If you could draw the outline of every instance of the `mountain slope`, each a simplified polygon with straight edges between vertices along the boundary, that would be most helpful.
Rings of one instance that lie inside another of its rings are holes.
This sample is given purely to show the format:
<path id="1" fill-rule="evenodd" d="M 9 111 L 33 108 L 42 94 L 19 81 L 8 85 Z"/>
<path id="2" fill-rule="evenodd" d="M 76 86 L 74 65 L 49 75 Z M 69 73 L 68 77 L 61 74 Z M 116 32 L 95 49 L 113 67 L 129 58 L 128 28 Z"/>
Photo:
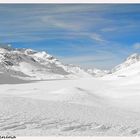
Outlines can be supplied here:
<path id="1" fill-rule="evenodd" d="M 109 70 L 102 70 L 95 68 L 93 69 L 87 69 L 87 72 L 95 77 L 100 77 L 104 76 L 109 73 Z"/>
<path id="2" fill-rule="evenodd" d="M 117 66 L 113 69 L 111 70 L 113 71 L 111 71 L 113 75 L 117 75 L 121 77 L 131 76 L 135 75 L 139 75 L 140 73 L 140 55 L 135 53 L 135 54 L 130 55 L 123 63 Z"/>
<path id="3" fill-rule="evenodd" d="M 116 80 L 116 84 L 121 85 L 126 85 L 131 83 L 132 84 L 139 84 L 140 78 L 140 55 L 135 53 L 135 54 L 130 55 L 125 61 L 114 68 L 109 72 L 111 73 L 109 73 L 102 78 L 102 79 L 107 80 L 114 80 L 114 79 Z"/>
<path id="4" fill-rule="evenodd" d="M 81 68 L 77 66 L 71 65 L 65 65 L 55 58 L 47 53 L 48 52 L 39 52 L 29 49 L 17 49 L 6 47 L 2 48 L 1 46 L 0 51 L 0 71 L 1 73 L 5 73 L 16 76 L 20 78 L 37 80 L 50 79 L 54 79 L 73 78 L 90 77 L 92 76 Z"/>

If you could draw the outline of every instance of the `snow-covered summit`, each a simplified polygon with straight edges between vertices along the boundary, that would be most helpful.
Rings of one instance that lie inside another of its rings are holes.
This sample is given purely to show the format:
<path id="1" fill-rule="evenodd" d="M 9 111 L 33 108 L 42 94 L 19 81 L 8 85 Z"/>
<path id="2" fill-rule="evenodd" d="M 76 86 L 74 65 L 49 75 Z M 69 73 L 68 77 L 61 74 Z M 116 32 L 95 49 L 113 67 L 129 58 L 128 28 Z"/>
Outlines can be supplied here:
<path id="1" fill-rule="evenodd" d="M 30 49 L 14 49 L 9 47 L 11 46 L 7 46 L 5 47 L 0 47 L 0 69 L 1 73 L 5 73 L 5 72 L 11 75 L 18 76 L 23 76 L 24 78 L 26 77 L 32 79 L 40 79 L 38 80 L 45 79 L 55 79 L 68 78 L 72 78 L 90 77 L 92 76 L 81 68 L 77 66 L 71 65 L 66 65 L 61 62 L 57 59 L 51 55 L 44 51 L 40 52 Z"/>
<path id="2" fill-rule="evenodd" d="M 126 58 L 126 60 L 122 63 L 117 66 L 111 70 L 111 73 L 114 75 L 116 75 L 120 77 L 124 77 L 129 76 L 136 75 L 140 73 L 140 55 L 136 53 L 133 54 Z"/>
<path id="3" fill-rule="evenodd" d="M 113 69 L 112 68 L 112 72 L 115 72 L 126 68 L 140 61 L 140 55 L 136 53 L 133 54 L 126 58 L 126 60 L 121 64 L 117 66 Z"/>

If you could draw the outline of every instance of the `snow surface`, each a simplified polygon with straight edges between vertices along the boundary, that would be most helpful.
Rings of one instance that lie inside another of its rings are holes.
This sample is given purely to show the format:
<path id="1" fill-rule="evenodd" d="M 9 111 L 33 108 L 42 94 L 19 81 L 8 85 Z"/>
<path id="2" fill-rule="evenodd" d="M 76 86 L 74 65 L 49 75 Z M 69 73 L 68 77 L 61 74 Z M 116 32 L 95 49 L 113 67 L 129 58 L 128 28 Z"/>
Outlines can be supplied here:
<path id="1" fill-rule="evenodd" d="M 122 85 L 124 81 L 117 81 L 104 79 L 90 78 L 84 78 L 86 79 L 64 80 L 55 80 L 41 81 L 29 83 L 21 84 L 6 84 L 0 85 L 0 130 L 1 134 L 5 135 L 28 136 L 33 135 L 31 136 L 64 135 L 73 136 L 77 135 L 98 136 L 133 136 L 140 135 L 140 117 L 139 119 L 140 111 L 140 97 L 139 93 L 140 89 L 139 82 L 135 83 L 135 87 L 132 83 L 126 83 L 126 85 Z"/>
<path id="2" fill-rule="evenodd" d="M 78 66 L 64 64 L 52 56 L 45 52 L 39 52 L 29 49 L 10 49 L 8 45 L 8 48 L 0 48 L 0 126 L 0 134 L 3 135 L 28 136 L 56 136 L 58 135 L 69 136 L 139 136 L 140 134 L 140 84 L 140 57 L 138 54 L 134 54 L 127 58 L 125 62 L 117 66 L 111 71 L 103 71 L 96 69 L 90 69 L 86 71 Z"/>
<path id="3" fill-rule="evenodd" d="M 109 70 L 102 70 L 95 68 L 93 69 L 87 69 L 87 72 L 95 77 L 100 77 L 104 76 L 110 72 Z"/>

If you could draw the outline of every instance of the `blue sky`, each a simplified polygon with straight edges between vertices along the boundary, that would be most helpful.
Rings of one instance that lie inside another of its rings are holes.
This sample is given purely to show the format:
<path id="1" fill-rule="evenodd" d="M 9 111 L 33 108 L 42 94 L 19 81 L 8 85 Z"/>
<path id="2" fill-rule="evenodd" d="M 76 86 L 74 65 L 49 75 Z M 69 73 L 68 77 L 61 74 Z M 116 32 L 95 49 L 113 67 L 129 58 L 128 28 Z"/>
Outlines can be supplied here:
<path id="1" fill-rule="evenodd" d="M 0 43 L 9 43 L 13 46 L 17 48 L 31 48 L 37 50 L 44 50 L 53 55 L 60 60 L 65 63 L 70 63 L 79 65 L 86 68 L 93 68 L 95 67 L 103 69 L 109 69 L 120 63 L 129 55 L 133 53 L 140 53 L 140 4 L 6 4 L 0 4 Z"/>

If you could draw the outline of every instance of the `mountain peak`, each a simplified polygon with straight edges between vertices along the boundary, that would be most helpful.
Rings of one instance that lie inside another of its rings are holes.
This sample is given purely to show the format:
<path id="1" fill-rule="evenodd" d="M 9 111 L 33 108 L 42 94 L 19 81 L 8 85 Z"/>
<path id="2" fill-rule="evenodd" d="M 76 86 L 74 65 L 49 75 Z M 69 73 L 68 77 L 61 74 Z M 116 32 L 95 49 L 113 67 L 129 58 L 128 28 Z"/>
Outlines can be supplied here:
<path id="1" fill-rule="evenodd" d="M 124 69 L 125 68 L 130 67 L 132 65 L 138 63 L 136 62 L 140 62 L 140 55 L 137 53 L 135 53 L 127 57 L 125 61 L 117 66 L 110 71 L 114 72 L 119 71 Z"/>
<path id="2" fill-rule="evenodd" d="M 140 60 L 140 55 L 137 53 L 135 53 L 131 55 L 126 59 L 126 61 L 131 60 Z"/>
<path id="3" fill-rule="evenodd" d="M 25 49 L 24 52 L 27 56 L 28 55 L 32 54 L 37 53 L 37 51 L 30 49 Z"/>
<path id="4" fill-rule="evenodd" d="M 49 79 L 72 78 L 77 77 L 77 78 L 85 77 L 89 77 L 92 76 L 83 69 L 77 66 L 70 65 L 66 65 L 62 63 L 53 56 L 49 54 L 45 51 L 36 51 L 31 49 L 23 48 L 14 48 L 10 46 L 12 45 L 0 45 L 0 72 L 4 74 L 5 73 L 11 75 L 12 75 L 26 79 L 39 79 L 37 80 L 44 79 Z"/>

